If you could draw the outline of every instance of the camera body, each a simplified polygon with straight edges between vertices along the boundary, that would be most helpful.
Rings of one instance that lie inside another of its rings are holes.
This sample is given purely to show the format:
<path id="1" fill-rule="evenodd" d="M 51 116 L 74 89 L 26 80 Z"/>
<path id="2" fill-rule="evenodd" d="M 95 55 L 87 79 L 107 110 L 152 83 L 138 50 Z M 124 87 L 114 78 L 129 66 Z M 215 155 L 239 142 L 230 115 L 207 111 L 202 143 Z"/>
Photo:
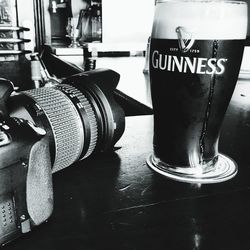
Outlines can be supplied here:
<path id="1" fill-rule="evenodd" d="M 46 221 L 53 212 L 53 191 L 52 174 L 78 161 L 102 151 L 110 150 L 123 134 L 125 126 L 125 116 L 122 109 L 113 98 L 113 93 L 119 81 L 119 74 L 111 70 L 105 69 L 99 69 L 93 71 L 81 73 L 70 77 L 57 86 L 31 90 L 15 93 L 12 84 L 8 80 L 0 79 L 0 182 L 1 189 L 0 194 L 0 244 L 4 244 L 32 230 L 32 228 Z"/>
<path id="2" fill-rule="evenodd" d="M 1 188 L 0 195 L 0 243 L 2 244 L 14 239 L 23 233 L 29 232 L 33 226 L 39 225 L 47 219 L 51 215 L 53 208 L 53 200 L 52 177 L 51 164 L 49 150 L 49 146 L 43 129 L 37 128 L 31 123 L 25 120 L 8 117 L 2 120 L 0 124 L 0 184 Z"/>

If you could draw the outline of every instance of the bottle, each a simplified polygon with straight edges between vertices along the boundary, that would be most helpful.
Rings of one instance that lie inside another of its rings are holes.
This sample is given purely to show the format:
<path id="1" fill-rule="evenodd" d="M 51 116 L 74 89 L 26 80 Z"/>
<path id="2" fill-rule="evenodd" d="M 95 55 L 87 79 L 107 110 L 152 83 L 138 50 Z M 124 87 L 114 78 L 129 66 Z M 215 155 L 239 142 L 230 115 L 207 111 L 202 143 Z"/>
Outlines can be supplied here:
<path id="1" fill-rule="evenodd" d="M 101 4 L 98 4 L 97 7 L 97 38 L 100 43 L 102 40 L 102 19 L 101 8 Z"/>
<path id="2" fill-rule="evenodd" d="M 60 83 L 61 81 L 57 78 L 53 76 L 53 77 L 50 75 L 44 63 L 41 59 L 38 53 L 32 53 L 31 56 L 31 70 L 32 80 L 34 83 L 34 87 L 37 88 L 44 86 L 46 87 L 50 87 Z"/>
<path id="3" fill-rule="evenodd" d="M 43 84 L 40 67 L 40 62 L 38 58 L 38 53 L 33 53 L 30 55 L 31 61 L 31 77 L 33 84 L 32 88 L 39 88 L 43 86 Z"/>

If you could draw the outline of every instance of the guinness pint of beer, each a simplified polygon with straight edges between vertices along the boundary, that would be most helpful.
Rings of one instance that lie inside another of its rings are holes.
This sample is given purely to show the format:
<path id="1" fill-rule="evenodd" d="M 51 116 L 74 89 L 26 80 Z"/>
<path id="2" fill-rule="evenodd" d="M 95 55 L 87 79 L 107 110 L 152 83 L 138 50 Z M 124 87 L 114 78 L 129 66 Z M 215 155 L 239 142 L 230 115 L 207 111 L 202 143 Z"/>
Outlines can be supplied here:
<path id="1" fill-rule="evenodd" d="M 153 141 L 154 151 L 147 161 L 148 165 L 157 172 L 170 178 L 184 182 L 203 183 L 212 183 L 224 181 L 233 177 L 237 172 L 237 167 L 234 161 L 228 157 L 218 152 L 218 143 L 221 125 L 236 84 L 241 63 L 247 28 L 247 3 L 238 1 L 192 0 L 158 0 L 156 4 L 154 22 L 151 36 L 150 53 L 150 72 L 151 90 L 154 113 L 154 137 Z"/>

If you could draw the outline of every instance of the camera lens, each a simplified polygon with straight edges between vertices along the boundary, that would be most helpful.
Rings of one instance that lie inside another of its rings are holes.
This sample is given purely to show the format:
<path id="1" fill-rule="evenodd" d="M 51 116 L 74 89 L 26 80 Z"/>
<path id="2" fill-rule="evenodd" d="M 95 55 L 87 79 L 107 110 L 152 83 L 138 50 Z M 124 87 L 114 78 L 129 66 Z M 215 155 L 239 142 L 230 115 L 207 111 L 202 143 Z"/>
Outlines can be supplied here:
<path id="1" fill-rule="evenodd" d="M 102 88 L 100 85 L 86 82 L 82 83 L 79 78 L 73 79 L 53 87 L 47 87 L 29 90 L 21 92 L 11 98 L 11 116 L 23 118 L 28 120 L 32 120 L 36 125 L 44 128 L 49 137 L 53 171 L 56 172 L 63 169 L 78 160 L 81 160 L 98 151 L 104 151 L 112 147 L 121 136 L 124 130 L 125 122 L 123 111 L 113 98 L 113 89 Z"/>
<path id="2" fill-rule="evenodd" d="M 98 133 L 97 130 L 97 120 L 93 110 L 87 98 L 74 87 L 67 85 L 62 85 L 57 88 L 42 88 L 22 92 L 26 95 L 30 97 L 35 101 L 37 106 L 44 112 L 49 122 L 53 134 L 55 147 L 55 161 L 53 167 L 53 171 L 55 172 L 68 166 L 80 158 L 85 145 L 88 144 L 87 153 L 86 151 L 85 157 L 91 154 L 94 150 L 96 146 Z M 80 110 L 85 113 L 85 120 L 81 115 Z"/>

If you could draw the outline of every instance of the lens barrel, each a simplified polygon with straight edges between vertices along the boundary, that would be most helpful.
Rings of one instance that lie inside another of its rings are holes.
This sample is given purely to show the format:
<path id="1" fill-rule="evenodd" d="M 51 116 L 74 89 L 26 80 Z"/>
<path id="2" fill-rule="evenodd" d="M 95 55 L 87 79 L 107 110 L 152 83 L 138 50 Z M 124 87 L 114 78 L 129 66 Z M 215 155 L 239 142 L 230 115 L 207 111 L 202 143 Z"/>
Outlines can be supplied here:
<path id="1" fill-rule="evenodd" d="M 19 117 L 25 119 L 30 120 L 38 126 L 43 127 L 49 137 L 51 156 L 53 163 L 52 171 L 57 172 L 67 167 L 76 161 L 81 160 L 96 152 L 110 149 L 123 134 L 125 125 L 125 116 L 121 107 L 117 104 L 113 98 L 113 93 L 114 87 L 118 84 L 108 83 L 104 84 L 101 79 L 97 82 L 89 81 L 88 75 L 77 75 L 53 87 L 47 87 L 36 89 L 27 90 L 11 97 L 9 104 L 11 111 L 11 116 Z M 109 70 L 108 73 L 117 77 L 117 73 Z M 103 71 L 97 73 L 106 74 Z M 113 76 L 110 80 L 114 79 Z"/>

